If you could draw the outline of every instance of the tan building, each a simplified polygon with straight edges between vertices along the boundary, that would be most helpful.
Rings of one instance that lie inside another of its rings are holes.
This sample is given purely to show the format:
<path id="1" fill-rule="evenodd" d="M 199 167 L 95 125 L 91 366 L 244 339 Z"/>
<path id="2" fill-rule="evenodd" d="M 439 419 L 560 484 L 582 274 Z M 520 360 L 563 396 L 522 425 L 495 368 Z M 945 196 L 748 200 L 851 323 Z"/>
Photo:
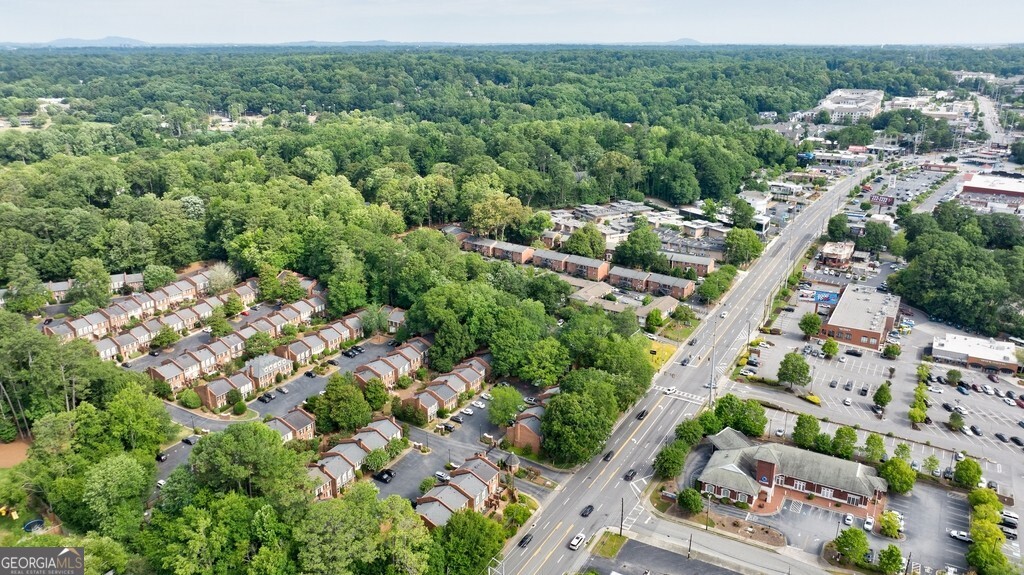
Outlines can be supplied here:
<path id="1" fill-rule="evenodd" d="M 828 267 L 838 269 L 847 269 L 851 266 L 855 249 L 855 242 L 827 242 L 821 250 L 821 260 L 822 264 Z"/>

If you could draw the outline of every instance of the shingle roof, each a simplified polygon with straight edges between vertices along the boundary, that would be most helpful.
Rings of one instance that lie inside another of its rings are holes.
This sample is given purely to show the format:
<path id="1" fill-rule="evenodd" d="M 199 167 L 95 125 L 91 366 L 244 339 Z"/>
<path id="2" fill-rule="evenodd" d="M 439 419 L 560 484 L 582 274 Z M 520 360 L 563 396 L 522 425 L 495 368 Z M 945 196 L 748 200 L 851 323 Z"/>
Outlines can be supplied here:
<path id="1" fill-rule="evenodd" d="M 210 381 L 207 385 L 207 389 L 216 396 L 226 395 L 230 390 L 234 388 L 228 380 L 224 378 L 220 378 Z"/>
<path id="2" fill-rule="evenodd" d="M 732 449 L 748 447 L 751 445 L 750 441 L 741 433 L 729 427 L 726 427 L 716 434 L 707 438 L 716 449 Z"/>
<path id="3" fill-rule="evenodd" d="M 339 456 L 329 456 L 320 460 L 319 463 L 323 465 L 327 471 L 337 478 L 341 478 L 350 472 L 354 471 L 354 467 L 345 459 Z"/>
<path id="4" fill-rule="evenodd" d="M 343 456 L 352 463 L 356 467 L 360 466 L 364 460 L 367 454 L 367 452 L 355 442 L 348 442 L 344 443 L 341 443 L 333 447 L 330 451 Z"/>
<path id="5" fill-rule="evenodd" d="M 379 419 L 371 422 L 366 426 L 368 427 L 376 429 L 382 433 L 386 437 L 394 437 L 401 434 L 401 427 L 390 420 L 391 419 Z"/>
<path id="6" fill-rule="evenodd" d="M 389 441 L 381 435 L 377 430 L 369 430 L 367 431 L 362 431 L 354 435 L 353 438 L 360 441 L 371 451 L 384 448 Z"/>
<path id="7" fill-rule="evenodd" d="M 468 460 L 457 470 L 453 474 L 460 474 L 464 472 L 472 472 L 486 482 L 490 482 L 495 476 L 499 474 L 499 470 L 491 463 L 485 459 L 477 457 Z"/>
<path id="8" fill-rule="evenodd" d="M 428 501 L 423 503 L 418 504 L 416 510 L 418 514 L 431 524 L 437 526 L 444 525 L 451 517 L 453 513 L 441 503 L 434 501 Z"/>

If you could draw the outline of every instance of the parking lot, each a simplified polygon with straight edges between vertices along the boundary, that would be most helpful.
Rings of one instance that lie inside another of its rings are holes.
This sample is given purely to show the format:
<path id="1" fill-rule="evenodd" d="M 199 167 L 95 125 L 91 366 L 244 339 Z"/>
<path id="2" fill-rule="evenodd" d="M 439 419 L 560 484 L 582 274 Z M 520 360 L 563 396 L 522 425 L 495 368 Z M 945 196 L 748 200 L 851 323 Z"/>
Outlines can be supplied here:
<path id="1" fill-rule="evenodd" d="M 410 427 L 410 440 L 428 446 L 430 450 L 426 455 L 414 450 L 390 466 L 396 472 L 396 476 L 389 484 L 377 483 L 383 497 L 394 494 L 413 500 L 420 496 L 419 486 L 423 479 L 434 476 L 435 472 L 444 471 L 447 462 L 459 464 L 478 453 L 486 452 L 491 461 L 497 462 L 503 460 L 509 453 L 497 448 L 489 448 L 485 434 L 499 442 L 503 434 L 502 430 L 489 421 L 487 408 L 471 407 L 469 403 L 465 405 L 474 411 L 472 416 L 460 412 L 452 415 L 461 415 L 463 424 L 453 422 L 449 419 L 437 422 L 428 430 Z M 516 484 L 519 488 L 539 501 L 548 494 L 549 490 L 531 483 L 523 481 Z M 516 387 L 526 396 L 530 393 L 536 393 L 536 389 L 520 385 Z M 447 432 L 442 427 L 445 422 L 455 427 L 453 431 Z M 472 401 L 481 401 L 489 408 L 489 402 L 478 395 Z"/>
<path id="2" fill-rule="evenodd" d="M 256 399 L 249 402 L 249 407 L 261 415 L 283 416 L 290 410 L 305 403 L 306 399 L 319 393 L 325 389 L 329 377 L 336 373 L 343 373 L 352 371 L 394 350 L 385 343 L 373 343 L 370 339 L 359 343 L 366 351 L 351 358 L 338 354 L 331 357 L 340 365 L 331 367 L 325 374 L 310 378 L 303 375 L 311 366 L 303 366 L 294 377 L 276 388 L 276 398 L 268 403 L 263 403 Z M 290 391 L 286 395 L 280 391 L 282 387 L 286 388 Z"/>

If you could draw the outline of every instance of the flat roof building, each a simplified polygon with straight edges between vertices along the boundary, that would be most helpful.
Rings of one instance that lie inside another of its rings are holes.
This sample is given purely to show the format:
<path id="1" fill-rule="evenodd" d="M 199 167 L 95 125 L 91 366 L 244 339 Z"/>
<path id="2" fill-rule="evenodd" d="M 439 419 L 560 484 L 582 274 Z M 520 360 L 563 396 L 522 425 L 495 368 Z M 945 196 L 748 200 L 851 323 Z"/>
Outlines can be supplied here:
<path id="1" fill-rule="evenodd" d="M 948 333 L 947 334 L 933 337 L 932 356 L 938 361 L 979 369 L 992 369 L 1012 373 L 1017 371 L 1018 365 L 1015 354 L 1015 345 L 1011 342 L 1005 342 Z"/>
<path id="2" fill-rule="evenodd" d="M 900 298 L 896 295 L 881 293 L 864 286 L 847 286 L 840 295 L 839 300 L 828 319 L 824 323 L 819 333 L 821 337 L 833 337 L 839 343 L 880 351 L 885 343 L 887 335 L 895 326 L 899 309 Z"/>
<path id="3" fill-rule="evenodd" d="M 837 89 L 832 92 L 821 101 L 816 111 L 824 110 L 828 112 L 833 123 L 837 123 L 841 120 L 849 118 L 853 123 L 862 118 L 872 118 L 882 112 L 882 102 L 884 98 L 884 92 L 880 90 L 848 89 Z"/>
<path id="4" fill-rule="evenodd" d="M 965 174 L 962 189 L 958 197 L 960 202 L 967 204 L 986 207 L 991 203 L 1004 204 L 1010 207 L 1018 208 L 1024 205 L 1024 179 L 1011 178 L 979 174 Z"/>

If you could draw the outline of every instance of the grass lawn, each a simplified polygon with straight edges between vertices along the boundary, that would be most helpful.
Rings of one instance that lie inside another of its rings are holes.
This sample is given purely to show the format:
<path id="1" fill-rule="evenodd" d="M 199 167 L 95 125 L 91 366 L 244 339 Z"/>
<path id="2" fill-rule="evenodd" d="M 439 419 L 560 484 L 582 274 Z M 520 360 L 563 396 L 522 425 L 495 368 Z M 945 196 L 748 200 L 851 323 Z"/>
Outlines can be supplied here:
<path id="1" fill-rule="evenodd" d="M 659 511 L 663 513 L 667 511 L 674 503 L 661 497 L 660 490 L 655 489 L 650 492 L 649 499 L 650 503 Z"/>
<path id="2" fill-rule="evenodd" d="M 675 351 L 677 347 L 668 343 L 659 341 L 651 341 L 651 350 L 656 351 L 656 354 L 649 354 L 649 359 L 657 371 L 659 369 L 665 364 Z"/>
<path id="3" fill-rule="evenodd" d="M 594 554 L 603 557 L 611 559 L 615 557 L 628 538 L 609 532 L 604 532 L 593 550 Z"/>
<path id="4" fill-rule="evenodd" d="M 690 323 L 693 325 L 687 326 L 680 322 L 675 320 L 670 320 L 668 324 L 660 331 L 660 335 L 668 339 L 681 343 L 685 342 L 696 328 L 698 324 L 694 321 Z"/>

